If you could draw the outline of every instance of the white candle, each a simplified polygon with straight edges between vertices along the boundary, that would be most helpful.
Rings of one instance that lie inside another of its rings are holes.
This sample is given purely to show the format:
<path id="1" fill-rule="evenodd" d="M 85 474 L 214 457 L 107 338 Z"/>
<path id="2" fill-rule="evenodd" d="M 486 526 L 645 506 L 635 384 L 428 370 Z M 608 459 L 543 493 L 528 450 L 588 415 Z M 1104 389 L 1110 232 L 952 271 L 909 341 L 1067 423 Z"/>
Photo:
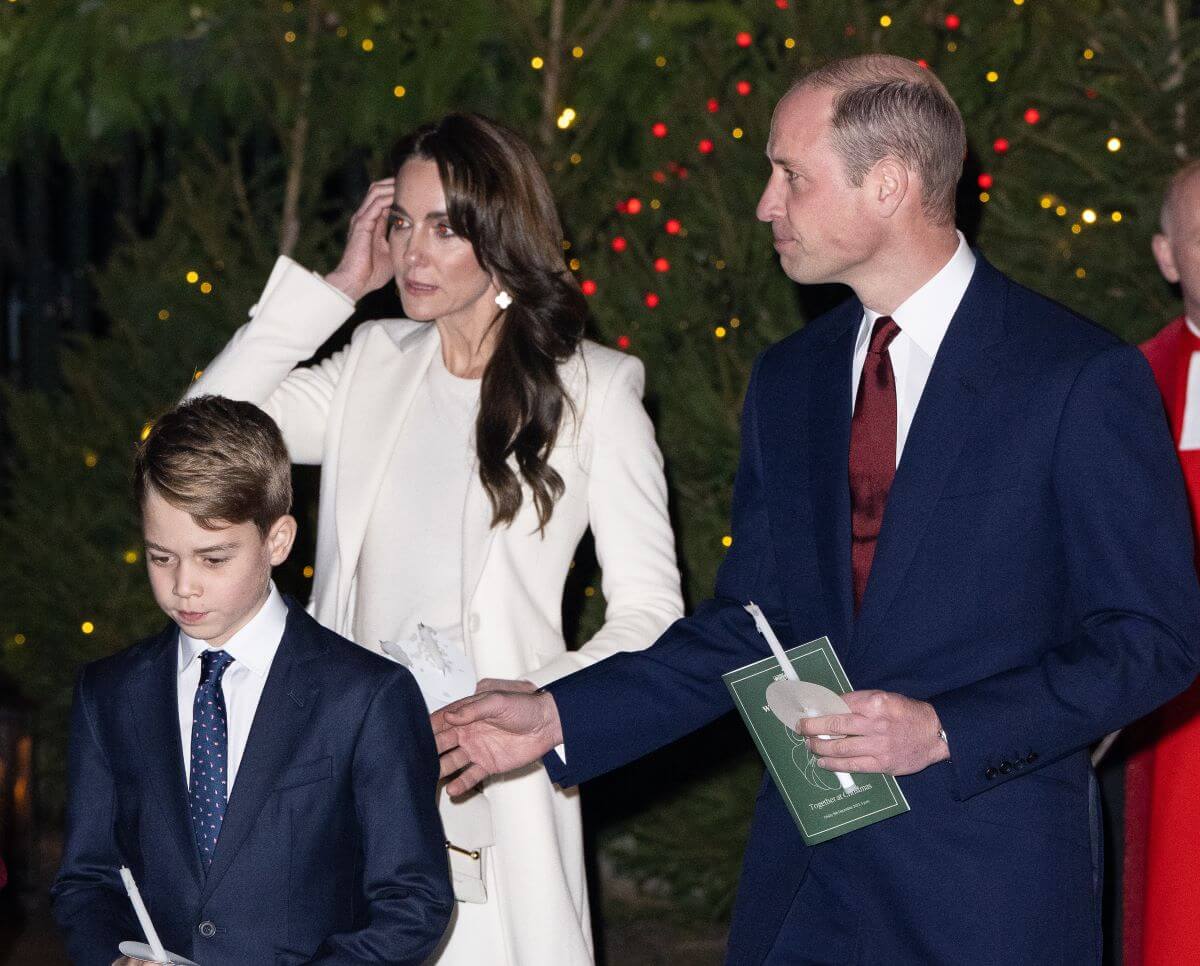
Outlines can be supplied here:
<path id="1" fill-rule="evenodd" d="M 151 920 L 130 870 L 126 867 L 122 866 L 119 871 L 139 922 L 157 962 L 162 963 L 169 963 L 168 957 Z"/>
<path id="2" fill-rule="evenodd" d="M 773 655 L 778 663 L 783 674 L 789 680 L 798 682 L 799 678 L 782 645 L 759 607 L 752 601 L 743 607 L 752 617 L 759 632 L 766 640 Z M 834 772 L 841 788 L 846 791 L 856 790 L 857 786 L 852 776 L 844 772 Z M 831 736 L 825 735 L 816 736 L 826 740 Z"/>

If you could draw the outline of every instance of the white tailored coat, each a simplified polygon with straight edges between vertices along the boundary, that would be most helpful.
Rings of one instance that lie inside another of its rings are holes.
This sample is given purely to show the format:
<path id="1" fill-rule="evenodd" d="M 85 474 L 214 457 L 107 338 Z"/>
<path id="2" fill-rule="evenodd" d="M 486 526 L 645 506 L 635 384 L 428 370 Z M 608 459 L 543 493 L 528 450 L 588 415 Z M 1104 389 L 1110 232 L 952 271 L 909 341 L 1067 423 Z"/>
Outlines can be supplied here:
<path id="1" fill-rule="evenodd" d="M 465 643 L 479 677 L 524 678 L 540 686 L 614 653 L 648 647 L 682 612 L 681 590 L 660 451 L 641 401 L 645 370 L 637 358 L 586 341 L 559 373 L 578 415 L 566 415 L 550 460 L 566 486 L 542 535 L 528 489 L 513 525 L 490 527 L 492 508 L 476 470 L 468 488 L 462 519 L 462 625 Z M 356 577 L 364 536 L 384 474 L 416 389 L 441 345 L 436 325 L 403 319 L 369 321 L 356 328 L 347 347 L 313 367 L 299 368 L 353 313 L 351 300 L 288 257 L 279 258 L 249 321 L 192 385 L 187 395 L 214 394 L 255 402 L 277 421 L 294 463 L 321 465 L 315 572 L 309 610 L 320 623 L 353 640 Z M 509 962 L 526 966 L 585 964 L 593 961 L 578 795 L 554 787 L 539 764 L 488 782 L 483 792 L 491 813 L 496 893 Z M 604 626 L 579 650 L 567 651 L 562 632 L 562 592 L 574 552 L 589 525 L 593 532 L 606 606 Z"/>

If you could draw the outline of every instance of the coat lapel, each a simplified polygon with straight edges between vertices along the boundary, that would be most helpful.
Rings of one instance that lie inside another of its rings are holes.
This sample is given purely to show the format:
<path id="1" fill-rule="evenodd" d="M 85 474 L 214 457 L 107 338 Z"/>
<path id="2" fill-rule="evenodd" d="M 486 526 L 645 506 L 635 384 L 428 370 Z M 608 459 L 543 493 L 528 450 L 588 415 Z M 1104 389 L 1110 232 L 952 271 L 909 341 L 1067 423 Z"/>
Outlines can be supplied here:
<path id="1" fill-rule="evenodd" d="M 491 526 L 493 511 L 491 503 L 480 479 L 477 459 L 472 466 L 464 507 L 462 526 L 462 600 L 464 608 L 469 606 L 480 578 L 495 536 L 496 528 Z M 527 492 L 525 498 L 530 499 Z"/>
<path id="2" fill-rule="evenodd" d="M 433 324 L 416 329 L 396 343 L 382 325 L 374 328 L 364 343 L 344 410 L 355 424 L 342 427 L 336 486 L 335 515 L 340 563 L 337 614 L 347 614 L 349 591 L 371 514 L 400 431 L 415 394 L 441 341 Z"/>
<path id="3" fill-rule="evenodd" d="M 971 427 L 979 415 L 979 404 L 996 371 L 996 351 L 992 348 L 1003 338 L 1006 280 L 979 255 L 975 272 L 942 342 L 919 403 L 890 492 L 868 583 L 855 627 L 854 646 L 857 652 L 874 636 L 901 584 Z"/>
<path id="4" fill-rule="evenodd" d="M 164 814 L 165 822 L 179 851 L 183 866 L 194 876 L 197 890 L 204 879 L 191 822 L 178 715 L 178 627 L 171 622 L 152 645 L 143 665 L 131 678 L 126 690 L 125 709 L 131 731 L 139 737 L 146 767 L 146 781 Z"/>
<path id="5" fill-rule="evenodd" d="M 202 901 L 207 901 L 221 881 L 275 786 L 278 774 L 289 761 L 305 730 L 304 726 L 318 699 L 318 669 L 308 665 L 326 649 L 312 633 L 313 623 L 295 602 L 288 600 L 289 612 L 283 638 L 271 666 L 253 721 L 204 886 Z"/>
<path id="6" fill-rule="evenodd" d="M 827 631 L 837 648 L 849 640 L 853 617 L 850 549 L 851 533 L 848 472 L 851 408 L 851 375 L 855 340 L 863 308 L 856 299 L 836 310 L 843 314 L 821 348 L 814 354 L 808 410 L 809 434 L 808 472 L 815 540 L 831 625 Z"/>

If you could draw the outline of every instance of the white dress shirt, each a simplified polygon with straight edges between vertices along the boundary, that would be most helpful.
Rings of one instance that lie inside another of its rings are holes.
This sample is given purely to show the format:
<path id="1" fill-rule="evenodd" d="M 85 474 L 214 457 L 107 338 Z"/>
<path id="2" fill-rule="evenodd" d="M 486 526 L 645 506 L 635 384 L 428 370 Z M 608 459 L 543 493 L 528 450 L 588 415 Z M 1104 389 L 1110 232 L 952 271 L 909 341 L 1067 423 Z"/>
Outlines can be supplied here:
<path id="1" fill-rule="evenodd" d="M 958 232 L 959 246 L 947 263 L 935 275 L 890 314 L 900 330 L 891 343 L 889 353 L 896 382 L 897 424 L 896 461 L 898 466 L 910 428 L 940 345 L 973 275 L 976 260 L 962 233 Z M 860 326 L 852 366 L 851 406 L 853 411 L 859 381 L 868 351 L 872 329 L 880 314 L 866 307 Z"/>
<path id="2" fill-rule="evenodd" d="M 270 669 L 284 632 L 288 611 L 286 604 L 272 581 L 268 598 L 253 618 L 222 647 L 234 660 L 224 671 L 221 682 L 227 713 L 227 796 L 231 793 L 257 707 Z M 178 710 L 186 781 L 190 785 L 191 736 L 195 693 L 199 684 L 201 667 L 200 655 L 208 648 L 207 642 L 190 637 L 180 630 L 178 649 Z"/>
<path id="3" fill-rule="evenodd" d="M 1189 361 L 1184 409 L 1178 450 L 1189 451 L 1200 449 L 1200 352 L 1193 352 Z M 1192 335 L 1200 339 L 1200 324 L 1189 317 L 1185 317 L 1185 324 Z"/>

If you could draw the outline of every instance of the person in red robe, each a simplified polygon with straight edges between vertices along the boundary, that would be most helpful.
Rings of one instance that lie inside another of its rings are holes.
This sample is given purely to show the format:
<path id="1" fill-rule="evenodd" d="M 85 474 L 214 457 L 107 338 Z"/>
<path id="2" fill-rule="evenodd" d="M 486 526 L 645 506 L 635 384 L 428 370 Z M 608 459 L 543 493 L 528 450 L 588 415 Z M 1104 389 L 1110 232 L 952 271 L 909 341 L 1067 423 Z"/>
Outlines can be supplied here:
<path id="1" fill-rule="evenodd" d="M 1199 682 L 1138 725 L 1139 746 L 1126 768 L 1123 944 L 1123 966 L 1147 966 L 1195 960 L 1200 956 L 1200 686 Z M 1152 250 L 1164 278 L 1182 289 L 1185 311 L 1141 347 L 1154 372 L 1179 452 L 1192 511 L 1194 531 L 1200 535 L 1200 161 L 1193 161 L 1178 171 L 1169 184 L 1162 209 L 1160 232 L 1153 237 Z"/>

